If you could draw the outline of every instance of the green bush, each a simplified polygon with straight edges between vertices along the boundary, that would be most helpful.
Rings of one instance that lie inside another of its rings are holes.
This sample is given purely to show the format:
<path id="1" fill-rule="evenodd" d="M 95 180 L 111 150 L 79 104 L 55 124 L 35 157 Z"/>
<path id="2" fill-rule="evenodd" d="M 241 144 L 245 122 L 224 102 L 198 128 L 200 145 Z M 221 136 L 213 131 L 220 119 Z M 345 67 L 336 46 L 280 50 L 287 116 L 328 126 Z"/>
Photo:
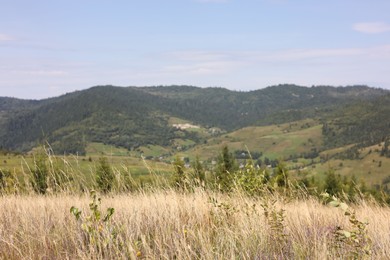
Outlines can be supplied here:
<path id="1" fill-rule="evenodd" d="M 36 193 L 43 194 L 45 194 L 47 190 L 48 186 L 47 182 L 48 178 L 48 168 L 46 164 L 47 159 L 47 155 L 43 152 L 39 152 L 35 157 L 34 164 L 34 168 L 32 171 L 32 185 Z"/>
<path id="2" fill-rule="evenodd" d="M 106 193 L 110 192 L 113 187 L 115 176 L 107 160 L 108 159 L 104 157 L 99 158 L 96 174 L 96 179 L 97 185 L 100 191 L 104 193 Z"/>
<path id="3" fill-rule="evenodd" d="M 264 190 L 268 188 L 267 184 L 269 183 L 270 177 L 266 169 L 261 169 L 255 166 L 254 165 L 252 160 L 249 160 L 246 165 L 235 173 L 235 182 L 239 189 L 250 195 L 258 195 L 262 194 Z"/>

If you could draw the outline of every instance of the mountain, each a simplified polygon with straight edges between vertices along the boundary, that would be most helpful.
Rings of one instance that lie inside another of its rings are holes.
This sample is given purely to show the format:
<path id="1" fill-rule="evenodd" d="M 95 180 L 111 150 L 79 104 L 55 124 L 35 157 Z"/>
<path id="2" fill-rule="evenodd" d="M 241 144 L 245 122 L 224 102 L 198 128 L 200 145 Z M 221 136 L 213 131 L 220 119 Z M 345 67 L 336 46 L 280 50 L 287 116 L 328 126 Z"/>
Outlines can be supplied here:
<path id="1" fill-rule="evenodd" d="M 373 138 L 388 134 L 386 127 L 389 119 L 382 115 L 389 106 L 389 91 L 361 86 L 339 87 L 322 86 L 309 88 L 293 85 L 278 85 L 254 91 L 238 92 L 220 88 L 201 88 L 190 86 L 127 87 L 99 86 L 53 98 L 42 100 L 24 100 L 9 98 L 0 98 L 0 146 L 4 149 L 25 152 L 45 141 L 49 142 L 56 153 L 75 153 L 84 154 L 86 145 L 91 142 L 108 144 L 132 150 L 144 145 L 170 146 L 177 139 L 189 140 L 194 143 L 204 142 L 205 137 L 194 131 L 188 131 L 172 127 L 171 119 L 175 118 L 207 128 L 216 127 L 225 131 L 231 131 L 249 126 L 278 124 L 308 118 L 323 120 L 325 136 L 340 135 L 340 140 L 344 140 L 342 136 L 349 136 L 348 131 L 363 127 L 362 136 L 351 139 L 347 142 L 365 141 L 367 133 L 371 128 L 365 127 L 367 121 L 372 127 L 377 123 L 382 125 Z M 346 129 L 342 122 L 352 120 Z M 339 144 L 328 141 L 329 146 Z M 359 117 L 362 112 L 365 117 Z"/>
<path id="2" fill-rule="evenodd" d="M 372 100 L 351 102 L 329 116 L 323 118 L 323 127 L 322 132 L 325 139 L 325 144 L 329 147 L 336 147 L 351 144 L 357 144 L 361 147 L 372 145 L 385 140 L 390 137 L 390 95 L 388 94 Z"/>

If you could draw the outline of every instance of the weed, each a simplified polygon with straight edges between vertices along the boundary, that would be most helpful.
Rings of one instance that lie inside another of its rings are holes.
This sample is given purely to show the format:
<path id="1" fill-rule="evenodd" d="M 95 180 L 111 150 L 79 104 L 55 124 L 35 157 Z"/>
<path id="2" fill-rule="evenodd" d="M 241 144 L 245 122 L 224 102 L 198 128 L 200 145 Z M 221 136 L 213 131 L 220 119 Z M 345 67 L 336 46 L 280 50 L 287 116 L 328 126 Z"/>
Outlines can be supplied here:
<path id="1" fill-rule="evenodd" d="M 218 199 L 214 197 L 209 197 L 209 201 L 213 207 L 210 213 L 210 214 L 213 218 L 214 222 L 217 226 L 220 226 L 224 224 L 229 224 L 233 219 L 234 214 L 238 212 L 238 210 L 235 206 L 228 202 L 222 202 L 218 201 Z"/>
<path id="2" fill-rule="evenodd" d="M 270 243 L 270 251 L 278 253 L 280 255 L 285 255 L 288 251 L 288 236 L 285 231 L 285 223 L 284 225 L 285 215 L 284 216 L 285 211 L 283 209 L 277 210 L 276 205 L 276 200 L 266 200 L 261 203 L 262 209 L 263 207 L 265 219 L 267 224 L 270 229 L 269 237 Z"/>
<path id="3" fill-rule="evenodd" d="M 108 246 L 113 244 L 117 234 L 116 230 L 110 221 L 114 213 L 114 208 L 109 207 L 104 215 L 100 208 L 101 202 L 101 198 L 98 197 L 95 191 L 91 191 L 92 200 L 89 206 L 90 211 L 88 216 L 83 216 L 81 211 L 73 205 L 70 209 L 70 213 L 73 214 L 76 220 L 80 222 L 81 229 L 82 231 L 82 235 L 85 240 L 84 242 L 86 246 L 91 246 L 96 249 L 100 252 L 104 252 L 104 251 Z"/>
<path id="4" fill-rule="evenodd" d="M 343 211 L 345 216 L 347 216 L 352 228 L 348 229 L 345 229 L 339 226 L 336 227 L 333 233 L 332 245 L 335 256 L 350 259 L 361 259 L 370 258 L 371 254 L 371 239 L 368 237 L 367 230 L 368 223 L 360 221 L 356 216 L 356 212 L 350 208 L 347 204 L 343 202 L 334 196 L 332 196 L 329 205 L 335 207 L 341 208 Z M 329 198 L 330 196 L 329 194 L 325 194 L 322 196 Z"/>

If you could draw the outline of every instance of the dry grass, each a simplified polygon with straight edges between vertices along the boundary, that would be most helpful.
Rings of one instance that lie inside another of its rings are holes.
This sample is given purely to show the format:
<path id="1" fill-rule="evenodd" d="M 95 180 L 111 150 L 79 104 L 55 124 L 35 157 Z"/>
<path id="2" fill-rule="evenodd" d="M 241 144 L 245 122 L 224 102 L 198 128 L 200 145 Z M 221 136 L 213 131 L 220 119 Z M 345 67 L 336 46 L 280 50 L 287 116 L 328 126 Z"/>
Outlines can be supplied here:
<path id="1" fill-rule="evenodd" d="M 66 195 L 50 196 L 5 196 L 0 198 L 0 259 L 164 259 L 333 259 L 330 250 L 332 234 L 336 226 L 349 227 L 348 219 L 340 209 L 327 207 L 314 199 L 286 201 L 280 198 L 268 198 L 267 202 L 276 199 L 276 204 L 268 210 L 285 209 L 281 234 L 272 229 L 271 224 L 265 217 L 262 205 L 265 201 L 245 197 L 239 194 L 229 196 L 200 190 L 189 194 L 183 194 L 169 190 L 160 190 L 124 195 L 107 196 L 102 198 L 102 212 L 108 207 L 115 207 L 115 212 L 110 222 L 103 223 L 99 228 L 99 236 L 95 243 L 81 227 L 82 222 L 89 213 L 88 205 L 90 198 L 86 196 L 79 197 Z M 363 203 L 355 207 L 357 218 L 368 222 L 368 235 L 372 241 L 372 259 L 383 259 L 390 255 L 390 208 Z M 78 221 L 69 213 L 70 206 L 76 206 L 83 211 L 82 219 Z M 281 235 L 286 237 L 285 243 L 278 242 Z"/>

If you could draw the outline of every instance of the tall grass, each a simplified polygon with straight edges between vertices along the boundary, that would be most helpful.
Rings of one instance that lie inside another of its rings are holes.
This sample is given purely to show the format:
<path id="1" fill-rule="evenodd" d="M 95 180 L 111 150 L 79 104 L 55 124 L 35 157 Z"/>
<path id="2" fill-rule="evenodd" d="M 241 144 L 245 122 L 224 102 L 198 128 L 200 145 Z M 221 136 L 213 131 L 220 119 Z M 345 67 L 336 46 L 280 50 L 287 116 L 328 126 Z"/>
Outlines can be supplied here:
<path id="1" fill-rule="evenodd" d="M 35 159 L 33 165 L 23 162 L 20 176 L 10 172 L 5 175 L 0 196 L 0 259 L 331 259 L 340 258 L 345 259 L 364 258 L 383 259 L 390 255 L 390 208 L 362 198 L 349 208 L 347 214 L 343 210 L 329 206 L 317 197 L 309 195 L 305 189 L 291 188 L 286 185 L 277 190 L 265 185 L 261 172 L 249 165 L 238 173 L 238 180 L 229 192 L 220 192 L 215 188 L 189 182 L 173 189 L 172 182 L 145 164 L 149 171 L 149 179 L 147 184 L 133 179 L 130 166 L 111 167 L 114 177 L 112 191 L 101 195 L 101 201 L 88 192 L 98 187 L 95 177 L 96 167 L 91 167 L 88 174 L 79 166 L 77 157 L 73 159 L 56 157 L 48 153 L 44 165 Z M 36 194 L 34 174 L 38 169 L 45 172 L 47 180 L 44 194 Z M 366 250 L 358 250 L 360 246 Z"/>
<path id="2" fill-rule="evenodd" d="M 288 201 L 273 195 L 265 200 L 269 203 L 267 211 L 271 213 L 283 211 L 282 222 L 267 218 L 264 208 L 265 198 L 254 199 L 239 193 L 228 195 L 210 191 L 198 190 L 191 193 L 181 193 L 168 189 L 139 191 L 133 194 L 102 197 L 101 211 L 113 206 L 115 212 L 109 223 L 98 226 L 100 236 L 93 242 L 81 225 L 89 214 L 90 198 L 86 195 L 79 196 L 62 194 L 45 196 L 37 195 L 29 195 L 25 196 L 9 195 L 0 198 L 0 259 L 166 259 L 334 259 L 335 255 L 332 250 L 334 233 L 337 226 L 350 227 L 348 219 L 340 210 L 327 206 L 315 199 L 293 200 Z M 383 259 L 390 255 L 390 208 L 363 202 L 354 207 L 357 217 L 368 222 L 368 235 L 371 240 L 372 258 Z M 69 210 L 74 205 L 82 211 L 79 221 L 70 214 Z M 282 228 L 276 229 L 272 226 L 280 224 Z"/>

